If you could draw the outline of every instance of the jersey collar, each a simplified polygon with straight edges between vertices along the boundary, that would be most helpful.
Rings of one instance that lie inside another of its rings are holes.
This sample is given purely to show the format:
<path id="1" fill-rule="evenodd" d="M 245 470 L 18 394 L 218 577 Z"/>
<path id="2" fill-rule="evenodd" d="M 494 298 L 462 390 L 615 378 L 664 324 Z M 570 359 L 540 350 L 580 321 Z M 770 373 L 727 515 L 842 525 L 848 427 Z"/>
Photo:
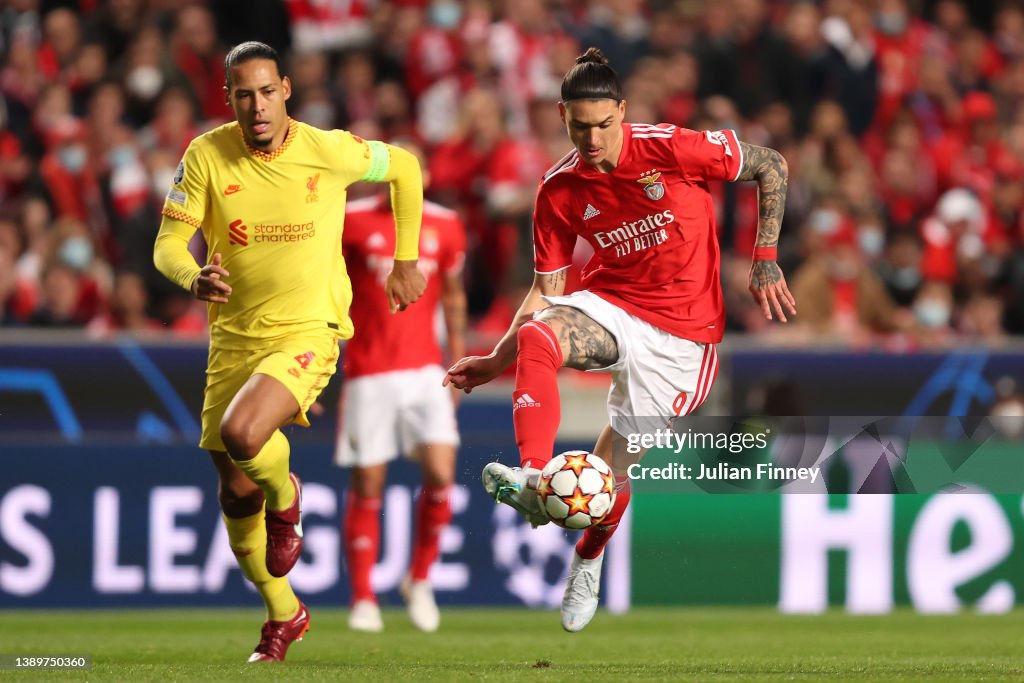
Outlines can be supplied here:
<path id="1" fill-rule="evenodd" d="M 267 153 L 253 147 L 248 142 L 245 138 L 240 124 L 238 130 L 240 135 L 246 148 L 252 156 L 265 162 L 269 162 L 281 156 L 291 144 L 297 136 L 298 122 L 290 117 L 288 118 L 288 130 L 285 138 L 281 145 L 272 153 Z"/>

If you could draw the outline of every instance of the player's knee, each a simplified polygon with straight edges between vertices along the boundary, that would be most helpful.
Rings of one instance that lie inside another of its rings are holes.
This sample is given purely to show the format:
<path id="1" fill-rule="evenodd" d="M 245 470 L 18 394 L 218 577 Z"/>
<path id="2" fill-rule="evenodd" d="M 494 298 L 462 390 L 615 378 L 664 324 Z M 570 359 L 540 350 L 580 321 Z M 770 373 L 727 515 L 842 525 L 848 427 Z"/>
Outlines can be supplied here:
<path id="1" fill-rule="evenodd" d="M 253 458 L 262 447 L 264 440 L 252 424 L 247 421 L 235 419 L 227 419 L 220 425 L 220 435 L 229 455 L 236 460 L 247 460 Z"/>
<path id="2" fill-rule="evenodd" d="M 221 480 L 218 493 L 218 501 L 223 512 L 229 517 L 237 518 L 250 516 L 259 512 L 264 502 L 264 495 L 257 485 L 246 478 L 236 478 L 229 481 Z"/>

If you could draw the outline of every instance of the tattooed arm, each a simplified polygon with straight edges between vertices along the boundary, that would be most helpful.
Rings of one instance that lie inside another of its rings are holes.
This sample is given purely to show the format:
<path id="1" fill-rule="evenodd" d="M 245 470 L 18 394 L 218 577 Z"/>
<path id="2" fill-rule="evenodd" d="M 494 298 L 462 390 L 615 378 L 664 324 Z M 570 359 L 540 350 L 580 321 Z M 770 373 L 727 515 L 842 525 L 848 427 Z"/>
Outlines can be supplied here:
<path id="1" fill-rule="evenodd" d="M 737 180 L 756 180 L 758 184 L 759 217 L 756 248 L 775 249 L 778 244 L 788 185 L 788 169 L 785 159 L 776 150 L 740 142 L 743 163 Z M 759 254 L 755 250 L 755 258 L 750 272 L 749 290 L 767 319 L 771 321 L 773 309 L 782 322 L 788 322 L 783 307 L 792 315 L 796 315 L 795 300 L 789 290 L 782 272 L 774 258 L 758 258 Z"/>
<path id="2" fill-rule="evenodd" d="M 495 347 L 491 354 L 484 356 L 471 356 L 463 358 L 451 366 L 443 382 L 446 387 L 450 384 L 469 393 L 473 387 L 487 383 L 499 375 L 515 360 L 517 345 L 517 335 L 520 327 L 532 319 L 534 313 L 549 306 L 541 297 L 546 296 L 561 296 L 565 289 L 567 268 L 551 273 L 536 273 L 532 287 L 519 308 L 508 331 Z"/>

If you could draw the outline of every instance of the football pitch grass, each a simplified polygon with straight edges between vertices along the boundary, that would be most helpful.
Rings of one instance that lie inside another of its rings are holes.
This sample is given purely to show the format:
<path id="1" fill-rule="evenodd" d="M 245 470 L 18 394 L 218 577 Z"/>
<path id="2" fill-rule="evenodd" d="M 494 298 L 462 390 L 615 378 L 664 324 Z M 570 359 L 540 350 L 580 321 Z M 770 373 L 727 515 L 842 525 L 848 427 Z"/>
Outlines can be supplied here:
<path id="1" fill-rule="evenodd" d="M 0 671 L 0 679 L 119 681 L 330 681 L 444 681 L 457 680 L 490 681 L 736 680 L 743 681 L 838 680 L 1024 681 L 1024 611 L 998 616 L 924 617 L 904 610 L 885 617 L 850 616 L 837 612 L 819 616 L 784 616 L 769 608 L 636 609 L 621 617 L 601 612 L 584 632 L 569 635 L 560 629 L 557 612 L 520 609 L 445 609 L 441 631 L 424 635 L 412 629 L 401 610 L 385 610 L 386 631 L 380 635 L 348 632 L 343 610 L 313 607 L 311 629 L 305 640 L 292 646 L 287 663 L 254 666 L 242 664 L 257 641 L 261 615 L 257 610 L 207 609 L 96 611 L 0 611 L 0 653 L 7 655 L 92 655 L 92 671 Z"/>

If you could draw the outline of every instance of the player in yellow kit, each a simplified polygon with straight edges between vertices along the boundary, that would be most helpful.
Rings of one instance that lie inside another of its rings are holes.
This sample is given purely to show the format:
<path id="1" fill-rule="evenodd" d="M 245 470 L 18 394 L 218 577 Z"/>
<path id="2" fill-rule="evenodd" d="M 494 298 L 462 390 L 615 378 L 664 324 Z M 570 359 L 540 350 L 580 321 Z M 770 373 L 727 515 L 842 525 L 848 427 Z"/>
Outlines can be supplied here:
<path id="1" fill-rule="evenodd" d="M 323 131 L 288 118 L 285 102 L 291 95 L 290 80 L 282 75 L 278 53 L 264 43 L 245 42 L 232 49 L 225 59 L 226 99 L 237 120 L 193 139 L 180 164 L 163 208 L 163 218 L 153 255 L 160 272 L 209 304 L 210 346 L 200 446 L 209 450 L 219 476 L 219 499 L 231 546 L 246 577 L 254 583 L 268 608 L 261 638 L 249 661 L 283 661 L 290 645 L 308 630 L 309 614 L 284 577 L 301 555 L 300 481 L 289 469 L 289 442 L 279 429 L 293 423 L 308 426 L 306 413 L 335 370 L 339 341 L 354 334 L 348 311 L 353 294 L 340 251 L 347 186 L 358 181 L 390 183 L 396 224 L 396 259 L 386 285 L 392 312 L 406 307 L 422 294 L 426 284 L 416 265 L 422 209 L 422 181 L 418 161 L 407 151 L 337 130 Z M 186 247 L 197 228 L 202 230 L 212 256 L 205 267 L 198 266 Z"/>

